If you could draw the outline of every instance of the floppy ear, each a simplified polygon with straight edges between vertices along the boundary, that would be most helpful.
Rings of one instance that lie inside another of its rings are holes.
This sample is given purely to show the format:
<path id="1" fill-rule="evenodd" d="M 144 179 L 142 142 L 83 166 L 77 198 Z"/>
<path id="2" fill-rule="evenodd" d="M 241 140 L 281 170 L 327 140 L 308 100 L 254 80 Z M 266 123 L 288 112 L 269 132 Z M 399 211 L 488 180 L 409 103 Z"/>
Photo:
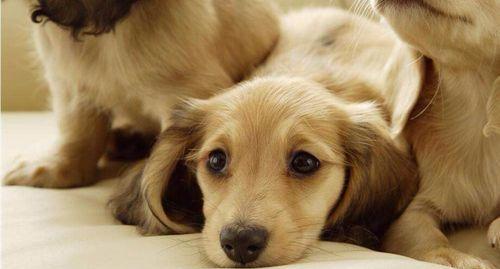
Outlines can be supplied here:
<path id="1" fill-rule="evenodd" d="M 409 153 L 402 151 L 390 136 L 388 127 L 381 112 L 373 103 L 366 102 L 364 103 L 350 105 L 350 119 L 341 134 L 343 141 L 346 164 L 344 191 L 336 205 L 332 210 L 326 226 L 330 230 L 325 234 L 334 240 L 360 244 L 372 248 L 379 247 L 379 239 L 392 221 L 399 216 L 417 191 L 418 185 L 417 169 Z"/>
<path id="2" fill-rule="evenodd" d="M 417 101 L 424 83 L 425 75 L 425 58 L 419 53 L 409 47 L 401 41 L 398 40 L 392 53 L 387 63 L 384 68 L 382 77 L 383 95 L 386 99 L 386 107 L 390 110 L 391 126 L 391 136 L 396 138 L 400 136 Z"/>
<path id="3" fill-rule="evenodd" d="M 500 76 L 495 81 L 493 85 L 493 90 L 491 95 L 489 98 L 487 105 L 487 115 L 488 121 L 483 130 L 484 135 L 487 137 L 491 136 L 493 133 L 500 134 Z"/>
<path id="4" fill-rule="evenodd" d="M 186 154 L 194 148 L 202 135 L 200 126 L 203 116 L 194 101 L 172 111 L 172 124 L 160 136 L 148 160 L 137 166 L 123 183 L 123 187 L 117 195 L 111 199 L 110 204 L 114 214 L 123 223 L 137 225 L 142 232 L 146 234 L 189 233 L 201 230 L 204 220 L 202 212 L 202 196 L 193 171 L 189 168 L 190 164 L 185 159 Z"/>

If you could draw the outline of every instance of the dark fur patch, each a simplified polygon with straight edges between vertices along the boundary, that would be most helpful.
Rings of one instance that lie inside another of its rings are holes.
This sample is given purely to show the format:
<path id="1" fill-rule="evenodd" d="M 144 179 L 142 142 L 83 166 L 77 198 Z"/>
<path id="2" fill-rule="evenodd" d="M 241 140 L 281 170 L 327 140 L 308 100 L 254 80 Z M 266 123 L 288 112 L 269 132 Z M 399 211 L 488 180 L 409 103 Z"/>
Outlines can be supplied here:
<path id="1" fill-rule="evenodd" d="M 201 190 L 198 185 L 195 173 L 188 163 L 184 159 L 186 153 L 190 151 L 192 148 L 196 148 L 196 141 L 200 139 L 200 122 L 204 115 L 201 110 L 197 109 L 193 104 L 186 103 L 177 106 L 172 110 L 171 115 L 172 124 L 167 130 L 160 134 L 159 141 L 172 141 L 174 145 L 185 144 L 184 153 L 182 158 L 178 160 L 173 171 L 167 180 L 168 184 L 162 196 L 162 207 L 171 220 L 177 223 L 181 223 L 200 230 L 203 228 L 205 219 L 203 213 L 203 202 Z"/>
<path id="2" fill-rule="evenodd" d="M 172 221 L 193 227 L 199 230 L 203 229 L 204 219 L 204 215 L 202 214 L 203 202 L 201 190 L 198 185 L 193 171 L 191 171 L 182 161 L 177 164 L 162 198 L 162 205 L 166 215 L 168 215 Z"/>
<path id="3" fill-rule="evenodd" d="M 133 161 L 142 159 L 148 157 L 154 144 L 156 140 L 156 136 L 152 134 L 141 133 L 130 129 L 120 129 L 122 128 L 112 130 L 108 145 L 106 151 L 106 157 L 111 160 L 116 161 Z"/>
<path id="4" fill-rule="evenodd" d="M 154 212 L 151 203 L 161 202 L 163 213 L 174 223 L 184 225 L 199 231 L 203 228 L 204 218 L 202 209 L 203 205 L 202 193 L 197 183 L 196 177 L 190 164 L 185 158 L 186 153 L 195 147 L 200 134 L 198 125 L 203 115 L 200 111 L 189 104 L 176 108 L 172 113 L 172 125 L 161 133 L 149 159 L 139 164 L 130 171 L 116 194 L 111 200 L 109 204 L 116 218 L 123 223 L 137 225 L 142 233 L 151 234 L 165 233 L 164 229 L 159 229 L 144 219 L 151 214 L 165 227 L 171 229 L 167 223 L 162 222 L 158 215 L 162 212 Z M 151 201 L 150 197 L 153 192 L 160 195 L 162 201 Z M 161 182 L 162 184 L 148 185 L 148 182 Z M 143 188 L 152 188 L 148 190 Z"/>
<path id="5" fill-rule="evenodd" d="M 335 205 L 322 235 L 322 239 L 334 241 L 353 243 L 377 250 L 380 246 L 380 240 L 391 223 L 401 214 L 413 197 L 418 187 L 418 174 L 415 163 L 409 156 L 397 149 L 392 142 L 384 138 L 368 125 L 360 125 L 345 133 L 350 136 L 344 138 L 348 172 L 346 172 L 346 188 L 337 205 Z"/>
<path id="6" fill-rule="evenodd" d="M 189 168 L 180 160 L 171 175 L 166 174 L 165 177 L 169 177 L 168 184 L 162 195 L 162 206 L 165 213 L 172 221 L 186 225 L 200 230 L 203 228 L 204 218 L 202 211 L 203 203 L 201 191 L 197 184 L 195 176 Z M 129 225 L 137 225 L 140 231 L 144 233 L 157 233 L 144 226 L 146 213 L 145 210 L 147 203 L 141 186 L 143 178 L 144 166 L 144 162 L 138 164 L 127 172 L 125 177 L 121 181 L 118 190 L 110 200 L 108 205 L 116 219 L 118 219 L 121 223 Z M 159 218 L 152 212 L 156 219 L 161 222 Z"/>
<path id="7" fill-rule="evenodd" d="M 47 19 L 65 28 L 69 29 L 76 39 L 81 33 L 91 35 L 97 35 L 109 32 L 114 29 L 115 25 L 121 20 L 127 16 L 132 6 L 137 0 L 39 0 L 31 15 L 32 22 L 41 23 Z"/>

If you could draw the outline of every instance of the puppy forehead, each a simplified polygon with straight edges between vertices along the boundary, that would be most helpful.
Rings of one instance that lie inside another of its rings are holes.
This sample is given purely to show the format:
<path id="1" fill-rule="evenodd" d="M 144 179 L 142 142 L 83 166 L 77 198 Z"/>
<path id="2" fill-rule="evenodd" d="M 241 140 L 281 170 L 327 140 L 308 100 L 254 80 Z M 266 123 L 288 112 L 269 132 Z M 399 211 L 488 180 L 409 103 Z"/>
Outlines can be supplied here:
<path id="1" fill-rule="evenodd" d="M 216 98 L 213 103 L 212 109 L 211 121 L 220 125 L 230 122 L 234 122 L 247 127 L 267 127 L 270 125 L 275 127 L 279 124 L 290 124 L 297 121 L 293 119 L 306 118 L 310 120 L 326 120 L 330 115 L 334 106 L 331 93 L 318 84 L 300 79 L 285 77 L 278 77 L 276 78 L 267 78 L 255 79 L 251 82 L 245 83 Z"/>
<path id="2" fill-rule="evenodd" d="M 259 147 L 264 147 L 268 150 L 285 151 L 297 146 L 305 145 L 309 147 L 315 147 L 319 151 L 326 151 L 326 147 L 331 148 L 337 148 L 339 142 L 338 135 L 338 130 L 342 128 L 342 124 L 345 120 L 345 114 L 341 108 L 336 106 L 332 94 L 316 84 L 294 79 L 277 78 L 273 79 L 259 80 L 255 83 L 247 84 L 231 92 L 219 100 L 213 107 L 207 126 L 209 130 L 205 144 L 230 146 L 236 150 L 246 148 L 256 151 Z"/>

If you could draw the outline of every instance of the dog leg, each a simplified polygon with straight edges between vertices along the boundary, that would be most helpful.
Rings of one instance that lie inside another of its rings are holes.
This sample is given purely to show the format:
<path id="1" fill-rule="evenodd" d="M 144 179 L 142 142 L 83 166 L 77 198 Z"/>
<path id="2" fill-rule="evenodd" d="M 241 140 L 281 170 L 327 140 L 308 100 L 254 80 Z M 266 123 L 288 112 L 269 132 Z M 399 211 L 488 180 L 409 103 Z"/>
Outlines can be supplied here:
<path id="1" fill-rule="evenodd" d="M 495 267 L 488 262 L 481 259 L 454 249 L 450 245 L 449 241 L 440 229 L 440 221 L 435 211 L 425 205 L 425 203 L 421 203 L 417 200 L 414 200 L 403 214 L 391 227 L 384 238 L 383 247 L 387 251 L 408 256 L 425 261 L 461 269 L 492 269 Z"/>
<path id="2" fill-rule="evenodd" d="M 492 247 L 497 249 L 500 250 L 500 217 L 498 217 L 489 225 L 488 234 L 488 240 Z"/>
<path id="3" fill-rule="evenodd" d="M 53 93 L 54 112 L 58 124 L 59 136 L 56 144 L 52 146 L 51 150 L 33 160 L 20 160 L 10 171 L 5 174 L 4 183 L 8 185 L 23 185 L 39 187 L 58 188 L 76 187 L 93 183 L 96 179 L 97 163 L 104 151 L 109 130 L 109 118 L 105 113 L 93 106 L 93 102 L 85 102 L 83 98 L 76 95 L 75 91 L 69 92 L 64 90 L 72 88 L 68 87 L 52 89 L 58 91 Z"/>

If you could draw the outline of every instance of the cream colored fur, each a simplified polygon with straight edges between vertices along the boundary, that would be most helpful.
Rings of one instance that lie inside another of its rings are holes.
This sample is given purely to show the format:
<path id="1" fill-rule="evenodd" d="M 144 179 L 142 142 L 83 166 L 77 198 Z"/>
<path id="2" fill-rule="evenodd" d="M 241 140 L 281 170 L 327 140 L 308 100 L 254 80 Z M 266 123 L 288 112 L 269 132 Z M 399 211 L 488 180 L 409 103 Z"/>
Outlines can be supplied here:
<path id="1" fill-rule="evenodd" d="M 499 248 L 500 186 L 500 137 L 498 133 L 498 78 L 500 74 L 500 0 L 415 0 L 404 1 L 390 0 L 372 0 L 374 6 L 399 36 L 430 59 L 428 63 L 424 86 L 417 105 L 405 129 L 405 133 L 415 152 L 422 178 L 419 192 L 404 214 L 392 227 L 386 239 L 385 248 L 389 251 L 406 255 L 427 261 L 444 264 L 463 269 L 494 267 L 489 262 L 458 251 L 452 248 L 442 230 L 446 224 L 490 225 L 488 239 L 493 247 Z"/>
<path id="2" fill-rule="evenodd" d="M 206 1 L 160 0 L 148 0 L 135 3 L 129 13 L 111 32 L 96 36 L 79 36 L 79 41 L 73 38 L 69 30 L 60 27 L 49 21 L 34 27 L 35 44 L 51 91 L 53 107 L 59 126 L 59 137 L 52 150 L 43 157 L 32 160 L 22 160 L 5 175 L 6 184 L 26 185 L 42 187 L 71 187 L 89 184 L 95 180 L 96 165 L 105 148 L 111 124 L 116 120 L 125 118 L 134 128 L 144 131 L 163 129 L 169 125 L 168 118 L 171 107 L 184 97 L 206 98 L 238 81 L 264 59 L 276 41 L 278 32 L 275 10 L 267 1 L 255 1 L 211 0 Z"/>
<path id="3" fill-rule="evenodd" d="M 191 217 L 203 212 L 204 220 L 202 233 L 204 248 L 209 259 L 219 266 L 259 266 L 285 264 L 302 257 L 319 238 L 323 228 L 331 231 L 325 239 L 359 244 L 374 247 L 378 245 L 377 238 L 410 201 L 418 186 L 416 168 L 402 141 L 394 141 L 390 123 L 402 121 L 394 118 L 406 116 L 394 112 L 395 99 L 383 93 L 399 94 L 396 90 L 382 87 L 387 82 L 375 74 L 396 69 L 418 74 L 423 63 L 409 49 L 399 44 L 393 35 L 379 25 L 336 9 L 312 9 L 289 14 L 282 18 L 280 39 L 275 49 L 264 64 L 247 80 L 207 100 L 191 99 L 173 112 L 172 126 L 164 131 L 142 172 L 128 178 L 111 203 L 115 216 L 125 223 L 138 225 L 143 233 L 196 232 L 202 225 Z M 262 226 L 271 234 L 267 246 L 258 259 L 248 264 L 241 264 L 226 257 L 219 241 L 221 228 L 235 223 Z M 291 155 L 302 150 L 313 154 L 321 163 L 319 170 L 306 177 L 295 177 L 289 168 Z M 211 152 L 219 148 L 228 154 L 227 171 L 217 177 L 207 169 L 207 161 Z M 179 202 L 185 197 L 190 201 L 203 200 L 203 210 Z M 393 79 L 392 86 L 412 86 L 416 92 L 421 84 L 402 83 L 400 79 Z M 199 184 L 202 198 L 190 195 L 185 189 L 193 189 L 193 184 Z M 192 187 L 178 190 L 178 184 L 184 184 Z"/>

